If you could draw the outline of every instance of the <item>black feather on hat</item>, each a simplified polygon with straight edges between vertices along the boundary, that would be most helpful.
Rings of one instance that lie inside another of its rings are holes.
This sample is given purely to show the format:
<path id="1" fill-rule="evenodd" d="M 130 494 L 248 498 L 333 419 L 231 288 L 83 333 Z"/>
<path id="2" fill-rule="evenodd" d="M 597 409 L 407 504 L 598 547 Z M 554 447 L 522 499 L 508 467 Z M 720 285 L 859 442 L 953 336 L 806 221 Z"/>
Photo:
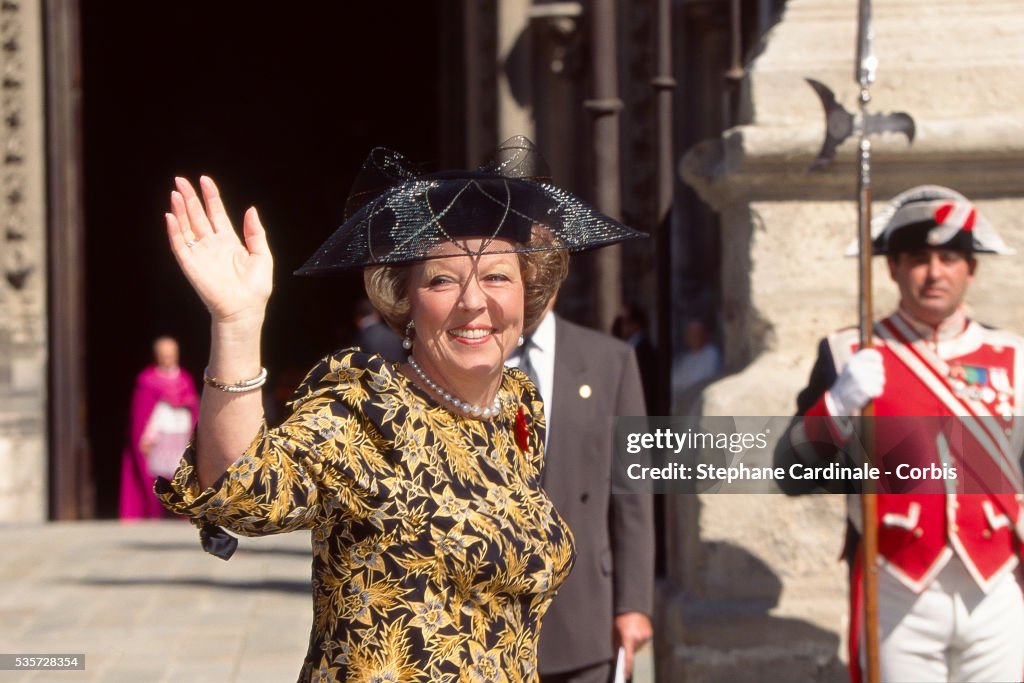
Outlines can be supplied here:
<path id="1" fill-rule="evenodd" d="M 467 251 L 459 239 L 484 238 L 480 251 L 487 250 L 492 239 L 503 239 L 513 243 L 512 252 L 561 248 L 576 252 L 645 235 L 603 214 L 570 193 L 551 185 L 543 159 L 531 141 L 519 135 L 502 143 L 492 161 L 476 170 L 457 170 L 420 175 L 402 155 L 384 148 L 374 148 L 354 181 L 346 205 L 344 222 L 294 274 L 299 275 L 320 275 L 378 264 L 404 263 L 432 258 L 432 250 L 447 241 Z M 550 239 L 542 246 L 528 246 L 534 226 L 545 227 Z"/>

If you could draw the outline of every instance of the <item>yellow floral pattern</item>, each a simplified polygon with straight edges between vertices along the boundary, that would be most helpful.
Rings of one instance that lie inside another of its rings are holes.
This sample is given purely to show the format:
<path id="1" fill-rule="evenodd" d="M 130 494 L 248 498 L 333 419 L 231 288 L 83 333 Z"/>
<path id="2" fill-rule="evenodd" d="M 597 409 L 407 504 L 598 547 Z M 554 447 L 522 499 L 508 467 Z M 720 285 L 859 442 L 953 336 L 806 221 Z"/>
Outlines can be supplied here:
<path id="1" fill-rule="evenodd" d="M 299 529 L 312 529 L 314 618 L 311 643 L 298 681 L 457 683 L 463 681 L 515 683 L 536 680 L 536 648 L 541 618 L 575 558 L 571 534 L 539 485 L 544 441 L 543 413 L 534 388 L 519 370 L 506 370 L 499 393 L 503 411 L 490 422 L 450 414 L 381 357 L 346 349 L 322 360 L 299 386 L 289 419 L 275 429 L 264 428 L 247 450 L 210 489 L 200 490 L 195 476 L 193 450 L 187 451 L 172 483 L 157 488 L 164 505 L 201 523 L 215 523 L 243 535 L 265 535 Z M 514 421 L 521 405 L 531 427 L 525 453 L 515 442 Z"/>

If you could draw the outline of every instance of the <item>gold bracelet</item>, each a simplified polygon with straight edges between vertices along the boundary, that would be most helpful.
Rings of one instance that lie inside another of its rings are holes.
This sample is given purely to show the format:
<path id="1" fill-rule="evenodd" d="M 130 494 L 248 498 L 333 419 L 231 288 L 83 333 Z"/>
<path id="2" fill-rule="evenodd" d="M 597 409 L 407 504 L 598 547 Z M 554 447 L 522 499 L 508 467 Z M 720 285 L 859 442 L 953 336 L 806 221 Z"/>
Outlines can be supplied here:
<path id="1" fill-rule="evenodd" d="M 261 367 L 260 372 L 254 379 L 242 380 L 232 383 L 226 383 L 209 375 L 209 368 L 204 368 L 204 374 L 203 378 L 204 384 L 220 391 L 230 393 L 243 393 L 257 389 L 263 386 L 267 382 L 268 373 L 266 367 Z"/>

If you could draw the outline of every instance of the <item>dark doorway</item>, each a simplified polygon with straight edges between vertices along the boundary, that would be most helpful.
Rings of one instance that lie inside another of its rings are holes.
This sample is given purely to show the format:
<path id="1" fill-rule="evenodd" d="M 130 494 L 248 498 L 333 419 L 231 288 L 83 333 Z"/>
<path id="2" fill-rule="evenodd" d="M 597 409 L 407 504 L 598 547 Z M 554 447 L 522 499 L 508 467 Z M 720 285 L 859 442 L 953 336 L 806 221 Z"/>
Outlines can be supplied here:
<path id="1" fill-rule="evenodd" d="M 347 189 L 371 146 L 387 145 L 420 162 L 438 159 L 441 25 L 436 3 L 412 3 L 187 1 L 166 5 L 123 0 L 81 3 L 84 149 L 87 419 L 99 517 L 117 516 L 120 462 L 134 377 L 151 359 L 151 341 L 165 333 L 180 339 L 183 366 L 200 380 L 208 346 L 208 317 L 181 275 L 168 249 L 162 221 L 174 175 L 216 178 L 237 228 L 245 207 L 258 206 L 275 256 L 275 286 L 264 334 L 264 360 L 273 380 L 293 376 L 342 343 L 350 307 L 362 293 L 361 277 L 311 281 L 290 275 L 341 220 Z"/>

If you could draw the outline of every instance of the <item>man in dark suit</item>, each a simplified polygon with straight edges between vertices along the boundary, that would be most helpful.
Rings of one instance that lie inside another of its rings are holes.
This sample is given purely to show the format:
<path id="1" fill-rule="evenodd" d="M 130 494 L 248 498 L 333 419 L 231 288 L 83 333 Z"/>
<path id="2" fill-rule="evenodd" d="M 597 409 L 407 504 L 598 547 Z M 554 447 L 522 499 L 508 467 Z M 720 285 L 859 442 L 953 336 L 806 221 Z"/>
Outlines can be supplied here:
<path id="1" fill-rule="evenodd" d="M 572 530 L 576 541 L 577 561 L 543 620 L 539 648 L 539 666 L 542 683 L 608 683 L 618 648 L 623 647 L 628 677 L 634 652 L 653 635 L 650 618 L 653 607 L 654 561 L 654 526 L 651 496 L 611 495 L 614 416 L 646 415 L 642 385 L 633 348 L 613 337 L 564 321 L 549 310 L 514 361 L 538 383 L 548 421 L 548 436 L 543 483 L 553 502 Z"/>

